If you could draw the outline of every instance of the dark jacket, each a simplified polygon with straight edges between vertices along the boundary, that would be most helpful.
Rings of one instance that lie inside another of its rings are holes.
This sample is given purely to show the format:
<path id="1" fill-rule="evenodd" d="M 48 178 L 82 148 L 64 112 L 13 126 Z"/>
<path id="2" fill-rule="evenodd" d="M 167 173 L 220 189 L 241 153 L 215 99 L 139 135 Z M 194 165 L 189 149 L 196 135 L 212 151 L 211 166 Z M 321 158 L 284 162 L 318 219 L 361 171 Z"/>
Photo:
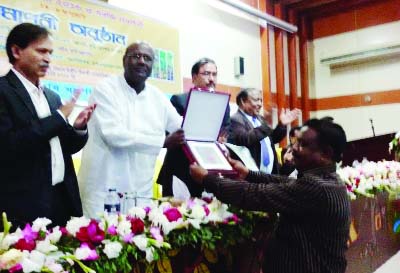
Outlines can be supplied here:
<path id="1" fill-rule="evenodd" d="M 46 217 L 61 225 L 58 220 L 52 219 L 52 215 L 55 215 L 55 204 L 60 202 L 54 194 L 55 188 L 66 203 L 61 207 L 71 215 L 58 215 L 57 218 L 64 222 L 72 215 L 77 216 L 82 215 L 82 210 L 78 186 L 71 155 L 79 151 L 85 144 L 87 140 L 87 134 L 79 135 L 56 111 L 61 105 L 60 96 L 45 88 L 44 93 L 50 107 L 51 115 L 45 118 L 39 118 L 29 95 L 22 83 L 11 70 L 6 76 L 0 78 L 0 207 L 0 211 L 5 211 L 12 222 L 21 224 L 32 221 L 38 217 Z M 58 136 L 61 144 L 65 166 L 65 172 L 64 181 L 56 187 L 52 186 L 51 159 L 51 151 L 49 141 L 53 136 Z"/>
<path id="2" fill-rule="evenodd" d="M 274 156 L 274 162 L 272 172 L 274 174 L 279 174 L 279 164 L 274 144 L 282 140 L 286 135 L 287 127 L 278 125 L 275 129 L 271 129 L 260 115 L 256 118 L 261 122 L 261 126 L 254 128 L 250 121 L 247 118 L 239 109 L 231 118 L 230 134 L 229 135 L 228 142 L 239 146 L 244 146 L 248 148 L 253 158 L 258 166 L 260 166 L 261 156 L 261 146 L 260 141 L 266 137 L 270 137 L 271 141 L 271 146 Z"/>
<path id="3" fill-rule="evenodd" d="M 273 273 L 344 273 L 346 268 L 345 252 L 347 248 L 347 244 L 350 222 L 350 201 L 347 195 L 346 187 L 335 172 L 335 165 L 312 170 L 299 174 L 297 180 L 282 176 L 265 174 L 260 172 L 250 172 L 246 179 L 249 183 L 220 178 L 216 176 L 208 175 L 203 181 L 206 190 L 215 194 L 217 198 L 223 202 L 237 206 L 243 209 L 276 213 L 280 214 L 278 221 L 270 239 L 265 246 L 264 272 Z"/>

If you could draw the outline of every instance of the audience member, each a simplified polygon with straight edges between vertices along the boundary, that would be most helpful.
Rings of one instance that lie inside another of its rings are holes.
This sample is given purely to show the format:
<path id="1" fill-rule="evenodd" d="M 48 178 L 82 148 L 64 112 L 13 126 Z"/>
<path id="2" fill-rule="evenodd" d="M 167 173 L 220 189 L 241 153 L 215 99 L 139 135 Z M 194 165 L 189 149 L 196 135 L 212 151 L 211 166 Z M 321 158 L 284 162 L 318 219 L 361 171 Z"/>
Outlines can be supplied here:
<path id="1" fill-rule="evenodd" d="M 279 119 L 279 123 L 273 130 L 267 123 L 264 116 L 259 114 L 262 107 L 262 94 L 260 90 L 248 88 L 240 91 L 236 98 L 236 102 L 239 108 L 237 112 L 232 116 L 231 121 L 230 135 L 227 142 L 237 145 L 247 147 L 260 170 L 264 172 L 278 174 L 279 172 L 279 165 L 274 144 L 282 140 L 286 135 L 287 125 L 296 120 L 301 112 L 297 109 L 290 111 L 282 110 Z"/>

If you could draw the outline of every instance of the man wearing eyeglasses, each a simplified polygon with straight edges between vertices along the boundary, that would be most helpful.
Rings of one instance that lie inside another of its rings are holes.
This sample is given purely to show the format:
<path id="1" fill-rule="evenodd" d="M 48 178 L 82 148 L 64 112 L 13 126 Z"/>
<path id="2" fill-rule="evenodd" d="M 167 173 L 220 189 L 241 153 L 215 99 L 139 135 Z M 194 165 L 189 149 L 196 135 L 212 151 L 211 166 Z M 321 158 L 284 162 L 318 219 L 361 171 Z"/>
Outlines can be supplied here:
<path id="1" fill-rule="evenodd" d="M 137 42 L 129 45 L 123 57 L 124 74 L 108 77 L 95 88 L 89 100 L 96 103 L 98 111 L 89 124 L 91 134 L 82 156 L 82 163 L 79 176 L 84 215 L 91 217 L 98 217 L 103 210 L 105 197 L 108 189 L 115 188 L 119 193 L 129 192 L 134 193 L 138 196 L 146 198 L 152 198 L 152 179 L 157 156 L 163 146 L 169 147 L 183 143 L 184 135 L 180 127 L 182 119 L 162 92 L 145 81 L 151 75 L 154 56 L 154 51 L 147 43 Z M 171 133 L 166 139 L 165 135 L 166 131 Z"/>
<path id="2" fill-rule="evenodd" d="M 157 183 L 163 186 L 163 196 L 172 196 L 173 194 L 172 186 L 173 176 L 176 176 L 186 184 L 190 192 L 191 196 L 200 196 L 203 190 L 198 184 L 194 182 L 189 173 L 189 162 L 182 150 L 182 147 L 175 147 L 171 149 L 168 149 L 164 162 L 164 164 L 160 172 Z M 213 59 L 205 58 L 200 58 L 192 67 L 191 71 L 193 87 L 195 89 L 207 90 L 211 92 L 214 91 L 217 83 L 217 75 L 218 77 L 217 67 Z M 184 93 L 182 94 L 174 95 L 170 98 L 172 104 L 180 115 L 184 115 L 189 93 Z M 230 109 L 228 104 L 228 106 L 225 113 L 219 138 L 218 140 L 222 143 L 226 141 L 228 134 L 228 129 L 230 125 Z"/>

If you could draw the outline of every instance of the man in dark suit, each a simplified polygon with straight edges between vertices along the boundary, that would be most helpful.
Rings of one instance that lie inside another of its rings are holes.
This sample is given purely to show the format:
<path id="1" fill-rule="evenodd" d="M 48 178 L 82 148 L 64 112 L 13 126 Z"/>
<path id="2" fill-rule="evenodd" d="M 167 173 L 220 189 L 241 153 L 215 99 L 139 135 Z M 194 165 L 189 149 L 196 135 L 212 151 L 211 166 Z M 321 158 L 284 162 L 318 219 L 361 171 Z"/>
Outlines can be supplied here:
<path id="1" fill-rule="evenodd" d="M 71 155 L 79 151 L 85 144 L 87 140 L 87 134 L 86 125 L 95 107 L 94 105 L 86 107 L 77 117 L 72 128 L 66 120 L 71 113 L 80 94 L 80 91 L 75 92 L 72 99 L 63 105 L 58 95 L 50 90 L 40 86 L 40 78 L 45 76 L 50 62 L 53 46 L 50 34 L 45 28 L 28 23 L 23 23 L 14 27 L 7 37 L 6 46 L 7 55 L 12 66 L 11 70 L 0 80 L 0 212 L 6 212 L 14 227 L 21 226 L 39 217 L 46 217 L 53 221 L 53 225 L 64 225 L 71 216 L 82 216 L 82 210 L 77 181 L 72 161 Z"/>
<path id="2" fill-rule="evenodd" d="M 217 75 L 218 77 L 217 67 L 215 63 L 212 59 L 206 58 L 202 58 L 195 63 L 192 67 L 191 72 L 192 78 L 193 88 L 205 90 L 214 91 L 217 83 Z M 184 116 L 188 98 L 189 93 L 182 93 L 184 94 L 173 95 L 170 100 L 173 105 L 181 116 Z M 226 132 L 230 124 L 230 109 L 228 104 L 224 117 L 222 125 L 222 131 Z"/>
<path id="3" fill-rule="evenodd" d="M 282 140 L 286 135 L 287 125 L 299 117 L 300 111 L 296 109 L 289 111 L 282 110 L 279 119 L 279 124 L 273 129 L 268 125 L 264 116 L 259 114 L 262 107 L 262 94 L 260 90 L 249 88 L 240 91 L 236 98 L 236 101 L 239 108 L 237 112 L 232 116 L 231 121 L 230 135 L 227 142 L 237 145 L 247 147 L 260 170 L 267 173 L 279 174 L 279 164 L 275 149 L 275 144 Z"/>
<path id="4" fill-rule="evenodd" d="M 163 196 L 172 196 L 173 194 L 172 187 L 174 175 L 183 181 L 187 186 L 191 195 L 194 196 L 200 196 L 202 192 L 202 188 L 197 185 L 192 179 L 189 173 L 189 162 L 184 153 L 181 146 L 168 149 L 163 165 L 158 178 L 157 183 L 163 186 Z M 214 61 L 208 58 L 202 58 L 193 65 L 191 70 L 192 80 L 194 86 L 193 88 L 204 90 L 214 91 L 217 83 L 217 75 L 218 77 L 217 67 Z M 179 114 L 183 116 L 185 113 L 189 93 L 178 94 L 171 97 L 171 102 Z M 230 121 L 230 109 L 228 104 L 223 121 L 222 126 L 218 140 L 222 143 L 226 142 Z"/>

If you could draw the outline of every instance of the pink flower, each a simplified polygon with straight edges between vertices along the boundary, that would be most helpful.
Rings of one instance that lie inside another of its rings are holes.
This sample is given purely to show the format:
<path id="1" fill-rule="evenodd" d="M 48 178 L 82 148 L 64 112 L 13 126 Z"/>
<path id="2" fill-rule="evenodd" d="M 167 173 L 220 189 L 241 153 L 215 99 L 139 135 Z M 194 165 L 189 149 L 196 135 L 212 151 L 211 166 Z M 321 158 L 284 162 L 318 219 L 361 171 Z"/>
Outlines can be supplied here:
<path id="1" fill-rule="evenodd" d="M 202 196 L 202 200 L 209 204 L 213 201 L 213 198 L 212 197 L 204 196 L 203 198 Z"/>
<path id="2" fill-rule="evenodd" d="M 31 226 L 28 224 L 27 223 L 25 227 L 22 231 L 22 233 L 23 237 L 17 241 L 17 243 L 13 246 L 17 249 L 22 250 L 20 251 L 25 250 L 31 251 L 36 248 L 36 243 L 35 241 L 38 237 L 39 233 L 32 230 Z"/>
<path id="3" fill-rule="evenodd" d="M 31 224 L 26 224 L 24 229 L 22 230 L 23 238 L 29 241 L 32 241 L 37 239 L 39 234 L 38 232 L 33 231 L 30 225 Z"/>
<path id="4" fill-rule="evenodd" d="M 24 238 L 22 238 L 17 241 L 17 243 L 13 246 L 17 249 L 22 251 L 25 250 L 31 251 L 35 249 L 36 245 L 36 242 L 33 240 L 28 240 Z"/>
<path id="5" fill-rule="evenodd" d="M 116 225 L 110 225 L 112 226 L 108 227 L 108 231 L 107 229 L 108 234 L 113 235 L 117 235 L 117 230 L 115 226 Z"/>
<path id="6" fill-rule="evenodd" d="M 207 217 L 210 213 L 210 211 L 208 207 L 209 206 L 204 205 L 203 207 L 206 215 Z"/>
<path id="7" fill-rule="evenodd" d="M 67 231 L 66 227 L 60 227 L 60 230 L 62 234 L 62 236 L 64 236 L 68 235 L 68 231 Z"/>
<path id="8" fill-rule="evenodd" d="M 147 207 L 144 208 L 144 209 L 146 213 L 147 216 L 151 210 L 151 208 L 147 206 Z"/>
<path id="9" fill-rule="evenodd" d="M 83 242 L 87 242 L 87 243 L 96 245 L 100 244 L 103 239 L 104 241 L 105 234 L 103 230 L 101 230 L 97 221 L 92 219 L 87 227 L 81 227 L 77 233 L 76 232 L 76 237 L 79 241 Z"/>
<path id="10" fill-rule="evenodd" d="M 242 221 L 241 220 L 236 214 L 234 214 L 223 222 L 226 224 L 230 222 L 234 222 L 236 224 Z"/>
<path id="11" fill-rule="evenodd" d="M 90 246 L 86 243 L 82 243 L 78 249 L 76 249 L 75 253 L 75 257 L 76 255 L 77 259 L 87 261 L 93 261 L 98 259 L 99 257 L 95 249 L 90 248 Z"/>
<path id="12" fill-rule="evenodd" d="M 157 240 L 157 241 L 162 243 L 163 241 L 163 236 L 161 235 L 161 231 L 159 227 L 151 227 L 150 229 L 150 233 L 155 240 Z"/>
<path id="13" fill-rule="evenodd" d="M 130 233 L 125 235 L 124 234 L 123 238 L 122 238 L 125 243 L 132 243 L 133 241 L 134 234 L 132 233 Z"/>
<path id="14" fill-rule="evenodd" d="M 18 272 L 23 270 L 21 269 L 23 269 L 21 264 L 19 263 L 15 265 L 10 268 L 9 269 L 9 273 L 13 273 Z"/>
<path id="15" fill-rule="evenodd" d="M 177 221 L 178 219 L 182 218 L 182 216 L 178 209 L 173 207 L 174 208 L 170 208 L 164 211 L 164 214 L 167 218 L 169 222 Z"/>
<path id="16" fill-rule="evenodd" d="M 135 235 L 140 234 L 144 232 L 144 223 L 141 219 L 137 218 L 132 218 L 131 220 L 130 218 L 131 225 L 131 229 L 133 234 Z"/>
<path id="17" fill-rule="evenodd" d="M 188 209 L 192 209 L 195 205 L 196 204 L 194 200 L 195 199 L 188 199 L 186 203 L 187 203 L 187 207 Z"/>

